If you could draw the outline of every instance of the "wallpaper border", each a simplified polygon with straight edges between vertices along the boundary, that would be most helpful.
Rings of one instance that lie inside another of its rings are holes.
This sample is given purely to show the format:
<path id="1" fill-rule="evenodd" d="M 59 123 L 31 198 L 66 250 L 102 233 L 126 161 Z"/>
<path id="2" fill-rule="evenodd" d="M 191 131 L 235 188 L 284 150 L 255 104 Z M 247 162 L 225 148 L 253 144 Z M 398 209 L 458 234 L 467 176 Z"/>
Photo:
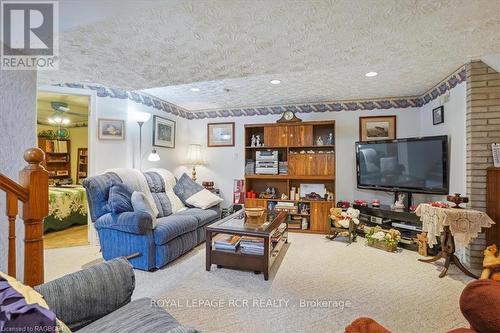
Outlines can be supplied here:
<path id="1" fill-rule="evenodd" d="M 317 103 L 308 103 L 284 105 L 278 105 L 223 109 L 192 112 L 159 98 L 137 91 L 129 91 L 118 88 L 112 88 L 94 84 L 71 83 L 59 84 L 54 85 L 72 88 L 79 88 L 88 89 L 96 91 L 98 97 L 107 97 L 121 99 L 127 99 L 189 120 L 194 119 L 217 118 L 279 114 L 286 110 L 291 110 L 297 113 L 326 112 L 385 110 L 395 108 L 405 108 L 422 107 L 442 95 L 445 94 L 459 84 L 466 81 L 466 73 L 465 64 L 457 70 L 426 92 L 420 96 L 371 99 L 364 99 L 341 101 L 336 101 Z"/>

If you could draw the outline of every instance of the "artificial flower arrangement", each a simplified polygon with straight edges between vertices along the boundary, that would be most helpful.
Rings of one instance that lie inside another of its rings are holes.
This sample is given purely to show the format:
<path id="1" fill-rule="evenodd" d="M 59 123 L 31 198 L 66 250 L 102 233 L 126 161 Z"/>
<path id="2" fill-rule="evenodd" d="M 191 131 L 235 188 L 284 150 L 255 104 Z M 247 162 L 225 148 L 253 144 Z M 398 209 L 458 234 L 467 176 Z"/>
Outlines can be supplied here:
<path id="1" fill-rule="evenodd" d="M 346 212 L 343 212 L 341 208 L 334 208 L 330 209 L 330 217 L 334 226 L 338 228 L 349 228 L 351 220 L 355 225 L 358 225 L 360 221 L 358 219 L 360 212 L 359 210 L 349 207 Z"/>
<path id="2" fill-rule="evenodd" d="M 388 251 L 393 252 L 397 249 L 397 245 L 401 239 L 401 233 L 395 229 L 384 230 L 379 226 L 375 226 L 377 227 L 372 227 L 368 228 L 365 232 L 365 237 L 368 245 Z"/>

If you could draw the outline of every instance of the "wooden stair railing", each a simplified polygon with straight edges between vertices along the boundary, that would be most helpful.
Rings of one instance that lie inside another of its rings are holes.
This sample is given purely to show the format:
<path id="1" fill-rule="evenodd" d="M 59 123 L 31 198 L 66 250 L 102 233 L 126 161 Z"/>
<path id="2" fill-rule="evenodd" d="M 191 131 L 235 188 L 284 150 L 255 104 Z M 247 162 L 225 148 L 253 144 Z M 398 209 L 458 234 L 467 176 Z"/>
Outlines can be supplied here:
<path id="1" fill-rule="evenodd" d="M 6 214 L 8 218 L 9 227 L 8 248 L 8 274 L 14 277 L 16 276 L 16 237 L 15 230 L 16 217 L 18 214 L 18 201 L 23 204 L 21 217 L 24 221 L 25 228 L 24 251 L 24 283 L 31 286 L 42 284 L 44 280 L 43 232 L 43 220 L 48 214 L 48 172 L 40 165 L 44 158 L 44 154 L 42 150 L 38 148 L 30 148 L 24 154 L 24 158 L 28 165 L 19 173 L 20 184 L 0 173 L 0 190 L 6 193 Z"/>

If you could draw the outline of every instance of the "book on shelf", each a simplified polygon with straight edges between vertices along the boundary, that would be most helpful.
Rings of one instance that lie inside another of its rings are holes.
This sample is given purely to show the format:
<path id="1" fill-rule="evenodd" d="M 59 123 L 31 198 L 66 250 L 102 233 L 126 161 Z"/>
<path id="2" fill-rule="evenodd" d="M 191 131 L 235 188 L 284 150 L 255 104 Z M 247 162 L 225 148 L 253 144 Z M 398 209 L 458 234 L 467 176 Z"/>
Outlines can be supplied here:
<path id="1" fill-rule="evenodd" d="M 263 255 L 264 253 L 264 240 L 263 238 L 247 236 L 243 236 L 241 239 L 240 244 L 240 249 L 241 253 L 246 254 L 259 255 Z"/>
<path id="2" fill-rule="evenodd" d="M 214 237 L 213 241 L 214 247 L 217 250 L 230 251 L 236 251 L 236 249 L 239 243 L 240 243 L 241 237 L 236 235 L 224 234 L 219 234 Z"/>

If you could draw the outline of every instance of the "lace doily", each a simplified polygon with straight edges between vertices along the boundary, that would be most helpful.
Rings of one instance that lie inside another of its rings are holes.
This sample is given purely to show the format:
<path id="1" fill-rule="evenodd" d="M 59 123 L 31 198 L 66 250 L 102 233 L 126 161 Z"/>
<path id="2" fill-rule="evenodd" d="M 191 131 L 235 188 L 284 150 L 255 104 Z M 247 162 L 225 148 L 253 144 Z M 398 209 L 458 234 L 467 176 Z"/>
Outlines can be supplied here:
<path id="1" fill-rule="evenodd" d="M 445 226 L 449 226 L 451 232 L 454 237 L 456 246 L 465 247 L 480 233 L 482 228 L 487 228 L 496 223 L 485 213 L 480 211 L 467 209 L 441 208 L 432 206 L 428 204 L 420 204 L 417 208 L 415 212 L 422 222 L 424 232 L 427 232 L 427 237 L 428 243 L 431 248 L 437 244 L 437 237 L 439 237 Z"/>

